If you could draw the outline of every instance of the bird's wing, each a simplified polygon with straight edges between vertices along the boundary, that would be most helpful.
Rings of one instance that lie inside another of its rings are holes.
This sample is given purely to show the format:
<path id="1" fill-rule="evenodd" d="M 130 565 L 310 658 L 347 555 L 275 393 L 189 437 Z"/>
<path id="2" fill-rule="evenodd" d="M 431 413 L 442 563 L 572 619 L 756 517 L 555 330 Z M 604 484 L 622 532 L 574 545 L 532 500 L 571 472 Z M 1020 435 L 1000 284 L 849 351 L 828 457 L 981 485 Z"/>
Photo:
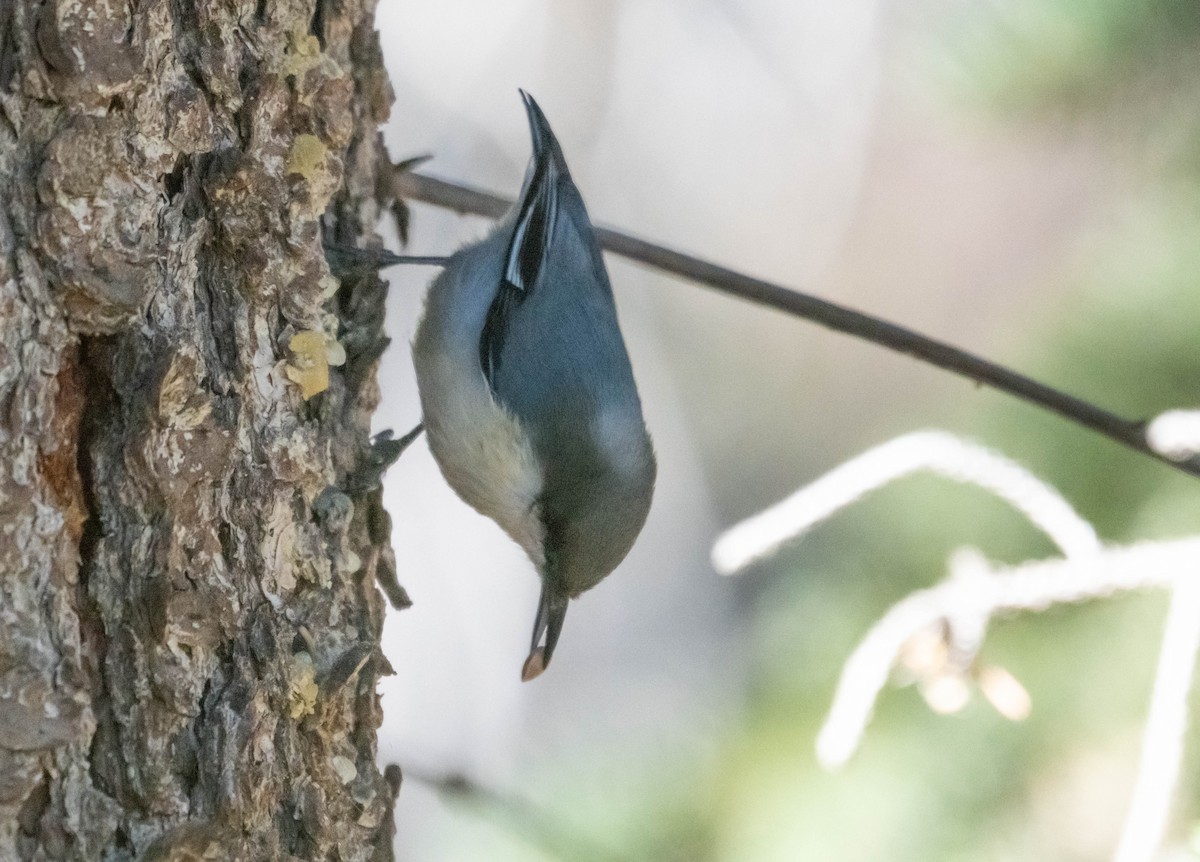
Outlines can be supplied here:
<path id="1" fill-rule="evenodd" d="M 553 234 L 557 215 L 557 186 L 560 174 L 549 154 L 534 152 L 533 171 L 519 201 L 516 222 L 506 257 L 504 286 L 521 292 L 533 286 L 545 261 L 550 238 Z"/>
<path id="2" fill-rule="evenodd" d="M 536 285 L 547 261 L 558 220 L 562 187 L 571 184 L 569 173 L 559 145 L 540 107 L 527 93 L 521 91 L 530 126 L 533 149 L 522 190 L 517 202 L 515 219 L 505 256 L 504 275 L 481 332 L 480 357 L 483 370 L 493 388 L 510 317 L 515 308 Z"/>
<path id="3" fill-rule="evenodd" d="M 526 294 L 534 288 L 544 267 L 557 219 L 558 173 L 550 160 L 535 160 L 534 167 L 518 205 L 517 215 L 506 257 L 504 276 L 490 308 L 481 334 L 480 359 L 485 375 L 493 387 L 510 318 L 516 306 L 526 300 Z"/>
<path id="4" fill-rule="evenodd" d="M 503 334 L 491 343 L 495 351 L 490 381 L 496 398 L 528 426 L 548 471 L 560 466 L 590 470 L 596 457 L 594 427 L 600 413 L 611 410 L 640 421 L 640 408 L 628 358 L 621 336 L 609 281 L 581 200 L 567 181 L 561 186 L 556 230 L 537 284 L 521 294 L 504 288 L 492 307 L 495 320 L 503 320 Z"/>

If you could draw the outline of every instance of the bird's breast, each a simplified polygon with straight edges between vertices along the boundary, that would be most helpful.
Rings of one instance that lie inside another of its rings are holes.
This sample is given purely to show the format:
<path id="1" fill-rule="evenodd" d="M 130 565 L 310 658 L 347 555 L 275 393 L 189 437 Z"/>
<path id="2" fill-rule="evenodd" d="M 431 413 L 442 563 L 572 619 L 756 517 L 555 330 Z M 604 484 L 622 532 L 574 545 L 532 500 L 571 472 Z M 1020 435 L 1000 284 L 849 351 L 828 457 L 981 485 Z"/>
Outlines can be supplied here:
<path id="1" fill-rule="evenodd" d="M 465 502 L 497 522 L 526 552 L 539 569 L 544 562 L 544 532 L 536 505 L 543 486 L 542 472 L 529 437 L 517 418 L 496 401 L 479 364 L 479 339 L 490 304 L 499 285 L 499 277 L 492 278 L 484 245 L 490 240 L 459 252 L 429 289 L 424 313 L 413 342 L 413 355 L 429 447 L 448 483 Z"/>

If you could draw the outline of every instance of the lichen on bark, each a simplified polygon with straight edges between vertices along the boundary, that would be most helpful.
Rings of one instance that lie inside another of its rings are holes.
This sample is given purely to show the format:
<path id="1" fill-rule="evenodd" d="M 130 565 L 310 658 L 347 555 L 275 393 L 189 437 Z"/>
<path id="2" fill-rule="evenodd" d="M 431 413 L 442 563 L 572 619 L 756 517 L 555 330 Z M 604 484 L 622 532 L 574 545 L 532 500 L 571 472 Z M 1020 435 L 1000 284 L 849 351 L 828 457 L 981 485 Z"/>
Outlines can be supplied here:
<path id="1" fill-rule="evenodd" d="M 336 280 L 323 260 L 322 233 L 353 243 L 370 234 L 377 218 L 377 173 L 387 166 L 376 131 L 391 103 L 369 0 L 0 0 L 0 303 L 0 860 L 390 859 L 392 791 L 375 765 L 375 732 L 381 718 L 375 683 L 388 667 L 378 648 L 384 606 L 373 577 L 391 563 L 388 520 L 373 484 L 369 421 L 379 396 L 374 372 L 383 346 L 383 285 L 372 275 Z M 296 369 L 316 363 L 319 386 L 296 383 Z"/>

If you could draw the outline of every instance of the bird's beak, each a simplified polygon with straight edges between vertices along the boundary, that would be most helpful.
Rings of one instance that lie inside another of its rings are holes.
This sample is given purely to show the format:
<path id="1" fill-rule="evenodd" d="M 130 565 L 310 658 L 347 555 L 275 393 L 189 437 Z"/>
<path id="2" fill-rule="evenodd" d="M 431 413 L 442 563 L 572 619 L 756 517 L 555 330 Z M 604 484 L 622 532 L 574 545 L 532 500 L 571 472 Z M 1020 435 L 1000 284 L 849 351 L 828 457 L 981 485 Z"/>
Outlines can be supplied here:
<path id="1" fill-rule="evenodd" d="M 548 667 L 560 634 L 568 605 L 568 597 L 553 590 L 543 583 L 537 614 L 534 626 L 530 653 L 523 666 L 522 673 L 522 681 L 527 682 L 539 676 Z"/>

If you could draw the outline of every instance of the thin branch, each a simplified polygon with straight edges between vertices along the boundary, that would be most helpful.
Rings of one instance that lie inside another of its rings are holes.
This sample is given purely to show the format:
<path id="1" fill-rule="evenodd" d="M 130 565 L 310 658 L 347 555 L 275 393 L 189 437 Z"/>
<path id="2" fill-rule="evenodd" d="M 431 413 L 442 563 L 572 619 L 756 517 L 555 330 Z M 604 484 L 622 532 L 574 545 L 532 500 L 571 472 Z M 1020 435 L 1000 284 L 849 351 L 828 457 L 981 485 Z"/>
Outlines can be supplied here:
<path id="1" fill-rule="evenodd" d="M 1142 754 L 1131 802 L 1114 862 L 1150 862 L 1160 847 L 1182 761 L 1189 717 L 1189 693 L 1194 683 L 1197 654 L 1200 649 L 1200 578 L 1180 579 L 1174 588 L 1165 626 L 1148 717 L 1143 733 Z M 1173 410 L 1155 417 L 1148 425 L 1147 440 L 1154 449 L 1174 458 L 1190 457 L 1200 450 L 1200 411 Z"/>
<path id="2" fill-rule="evenodd" d="M 830 711 L 817 739 L 818 761 L 829 770 L 843 765 L 857 748 L 878 697 L 900 652 L 909 639 L 931 626 L 949 621 L 952 629 L 961 618 L 972 629 L 995 615 L 1020 611 L 1043 611 L 1055 605 L 1104 597 L 1123 591 L 1151 588 L 1172 587 L 1185 580 L 1194 580 L 1200 567 L 1200 538 L 1144 543 L 1121 548 L 1112 548 L 1083 559 L 1037 561 L 1010 567 L 991 568 L 977 553 L 960 553 L 955 556 L 950 577 L 937 586 L 913 593 L 895 605 L 873 626 L 845 664 Z"/>
<path id="3" fill-rule="evenodd" d="M 628 858 L 599 844 L 573 827 L 566 825 L 558 815 L 540 807 L 524 798 L 483 785 L 460 773 L 438 774 L 420 772 L 405 768 L 403 772 L 405 778 L 415 780 L 435 790 L 442 796 L 467 802 L 492 812 L 499 825 L 550 855 L 568 862 L 628 862 Z"/>
<path id="4" fill-rule="evenodd" d="M 602 248 L 629 259 L 737 297 L 798 316 L 818 324 L 892 349 L 1032 403 L 1191 475 L 1200 477 L 1200 457 L 1176 461 L 1151 449 L 1144 438 L 1145 423 L 1120 416 L 965 351 L 872 316 L 654 244 L 614 229 L 596 228 Z M 396 171 L 393 186 L 398 195 L 465 213 L 499 219 L 511 206 L 511 200 L 455 183 L 416 173 Z"/>
<path id="5" fill-rule="evenodd" d="M 776 551 L 779 547 L 869 493 L 907 475 L 926 470 L 989 491 L 1022 513 L 1068 556 L 1092 553 L 1101 547 L 1094 529 L 1055 489 L 1018 464 L 997 453 L 943 431 L 928 430 L 909 433 L 872 448 L 842 464 L 767 509 L 727 529 L 714 541 L 711 556 L 714 567 L 720 574 L 735 574 L 754 562 Z"/>
<path id="6" fill-rule="evenodd" d="M 1200 646 L 1200 580 L 1194 571 L 1190 577 L 1181 578 L 1174 587 L 1166 621 L 1147 721 L 1143 733 L 1142 753 L 1131 801 L 1120 842 L 1114 857 L 1115 862 L 1152 862 L 1161 844 L 1183 756 L 1189 716 L 1189 693 L 1192 687 L 1198 650 Z"/>

